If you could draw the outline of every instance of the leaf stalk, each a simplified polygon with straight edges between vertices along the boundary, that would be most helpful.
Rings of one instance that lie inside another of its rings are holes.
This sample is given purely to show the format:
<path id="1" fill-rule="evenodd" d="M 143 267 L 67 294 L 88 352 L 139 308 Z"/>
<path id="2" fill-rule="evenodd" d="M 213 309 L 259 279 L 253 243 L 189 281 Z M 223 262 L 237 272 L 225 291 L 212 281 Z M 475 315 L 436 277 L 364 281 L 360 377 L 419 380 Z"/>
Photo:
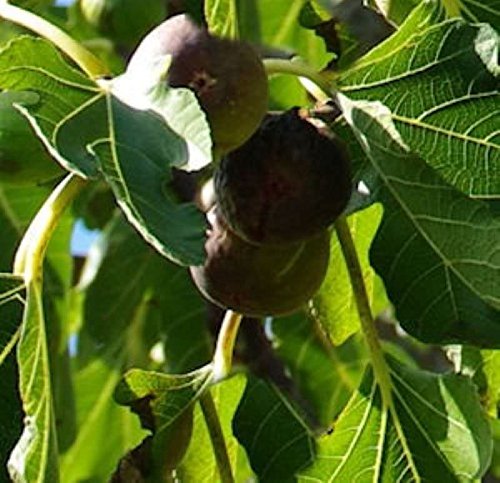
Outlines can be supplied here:
<path id="1" fill-rule="evenodd" d="M 374 322 L 372 314 L 360 263 L 348 224 L 345 217 L 341 216 L 336 220 L 335 225 L 336 232 L 347 267 L 353 291 L 361 326 L 370 354 L 375 377 L 379 385 L 384 403 L 389 407 L 392 406 L 392 386 L 390 376 L 389 369 L 382 350 Z"/>
<path id="2" fill-rule="evenodd" d="M 215 383 L 220 381 L 227 377 L 231 370 L 234 346 L 241 321 L 243 317 L 243 315 L 227 309 L 219 333 L 213 359 L 213 382 Z"/>
<path id="3" fill-rule="evenodd" d="M 68 174 L 52 192 L 33 219 L 26 232 L 17 250 L 14 261 L 13 274 L 22 276 L 27 284 L 33 281 L 41 278 L 44 256 L 53 233 L 57 227 L 61 217 L 67 207 L 86 184 L 86 180 L 74 174 Z"/>
<path id="4" fill-rule="evenodd" d="M 327 79 L 309 65 L 299 60 L 275 59 L 264 59 L 263 62 L 265 69 L 268 75 L 277 74 L 288 74 L 298 76 L 305 87 L 318 101 L 326 101 L 332 97 L 332 86 Z"/>
<path id="5" fill-rule="evenodd" d="M 216 407 L 210 392 L 206 391 L 200 398 L 199 402 L 205 419 L 212 444 L 217 465 L 219 472 L 221 483 L 234 483 L 234 478 L 232 474 L 231 466 L 223 432 L 220 423 Z"/>

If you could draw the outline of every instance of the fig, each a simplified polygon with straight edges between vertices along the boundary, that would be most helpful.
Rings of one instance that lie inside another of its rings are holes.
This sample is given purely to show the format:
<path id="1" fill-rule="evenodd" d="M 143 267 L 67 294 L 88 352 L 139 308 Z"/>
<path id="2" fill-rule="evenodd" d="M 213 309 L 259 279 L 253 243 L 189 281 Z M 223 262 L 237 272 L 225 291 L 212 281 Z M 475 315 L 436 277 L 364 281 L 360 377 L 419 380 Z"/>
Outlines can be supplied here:
<path id="1" fill-rule="evenodd" d="M 195 93 L 211 127 L 214 147 L 218 154 L 228 152 L 246 141 L 258 127 L 266 113 L 268 98 L 267 76 L 260 58 L 250 45 L 240 41 L 218 38 L 210 34 L 207 29 L 198 25 L 185 14 L 179 14 L 168 19 L 153 30 L 144 38 L 134 53 L 128 64 L 127 71 L 141 70 L 145 64 L 144 60 L 168 55 L 172 56 L 166 80 L 169 86 L 191 88 Z"/>
<path id="2" fill-rule="evenodd" d="M 246 143 L 228 154 L 222 159 L 214 175 L 214 183 L 217 202 L 231 229 L 248 241 L 259 244 L 277 244 L 303 240 L 323 231 L 343 212 L 351 195 L 350 161 L 340 140 L 324 127 L 318 127 L 313 121 L 301 115 L 299 109 L 295 108 L 280 114 L 269 114 L 258 129 Z"/>
<path id="3" fill-rule="evenodd" d="M 36 94 L 25 92 L 9 92 L 5 91 L 0 94 L 0 182 L 16 185 L 35 185 L 50 181 L 64 173 L 63 169 L 53 160 L 33 131 L 27 120 L 14 106 L 15 103 L 24 104 L 37 101 L 31 98 Z"/>
<path id="4" fill-rule="evenodd" d="M 329 246 L 330 234 L 326 229 L 309 240 L 277 246 L 260 246 L 246 242 L 230 230 L 216 206 L 206 214 L 211 224 L 205 245 L 206 255 L 205 265 L 190 267 L 192 277 L 197 287 L 208 300 L 224 308 L 228 308 L 251 317 L 275 316 L 289 314 L 303 307 L 319 288 L 325 275 L 329 259 Z"/>

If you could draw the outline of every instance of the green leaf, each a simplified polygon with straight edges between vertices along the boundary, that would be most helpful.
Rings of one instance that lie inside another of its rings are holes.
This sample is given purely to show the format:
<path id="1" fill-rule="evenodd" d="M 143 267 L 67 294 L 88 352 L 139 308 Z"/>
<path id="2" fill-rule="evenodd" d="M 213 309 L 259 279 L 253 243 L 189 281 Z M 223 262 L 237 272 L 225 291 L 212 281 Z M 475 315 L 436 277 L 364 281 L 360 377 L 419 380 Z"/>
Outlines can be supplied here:
<path id="1" fill-rule="evenodd" d="M 494 28 L 498 31 L 500 31 L 500 0 L 483 0 L 480 2 L 473 0 L 457 0 L 458 7 L 462 16 L 467 20 L 474 23 L 485 22 L 489 23 Z"/>
<path id="2" fill-rule="evenodd" d="M 100 168 L 118 203 L 129 221 L 150 244 L 163 255 L 178 263 L 187 265 L 201 263 L 203 258 L 204 222 L 201 214 L 192 203 L 179 204 L 169 192 L 172 166 L 181 165 L 188 157 L 186 143 L 166 125 L 162 118 L 150 111 L 137 110 L 128 106 L 109 94 L 101 94 L 86 105 L 61 127 L 59 134 L 61 148 L 70 153 L 72 158 L 83 158 L 91 154 L 97 157 Z M 74 143 L 79 137 L 80 143 Z"/>
<path id="3" fill-rule="evenodd" d="M 94 276 L 92 280 L 88 280 L 88 273 L 84 272 L 84 283 L 79 288 L 85 292 L 84 310 L 85 329 L 96 343 L 109 345 L 122 338 L 127 329 L 132 323 L 161 269 L 168 270 L 170 264 L 147 245 L 123 219 L 119 218 L 113 221 L 102 234 L 100 239 L 94 247 L 89 262 L 89 270 Z"/>
<path id="4" fill-rule="evenodd" d="M 346 404 L 352 393 L 358 386 L 367 360 L 363 341 L 356 337 L 352 337 L 339 347 L 333 347 L 315 320 L 302 314 L 273 320 L 271 328 L 273 336 L 272 341 L 276 352 L 283 361 L 290 375 L 300 394 L 313 409 L 314 419 L 324 428 L 328 428 L 334 419 Z"/>
<path id="5" fill-rule="evenodd" d="M 72 116 L 95 97 L 101 95 L 100 90 L 92 81 L 66 63 L 54 46 L 44 40 L 26 36 L 16 38 L 0 50 L 0 88 L 21 91 L 31 91 L 39 95 L 39 103 L 19 109 L 28 119 L 52 156 L 64 167 L 85 177 L 97 176 L 97 166 L 94 158 L 87 153 L 76 159 L 66 157 L 64 151 L 58 148 L 58 132 Z M 87 125 L 84 129 L 91 129 L 93 125 Z"/>
<path id="6" fill-rule="evenodd" d="M 371 262 L 384 281 L 388 295 L 395 306 L 397 318 L 408 332 L 423 341 L 440 343 L 455 342 L 494 347 L 500 345 L 500 287 L 497 282 L 500 264 L 500 221 L 493 216 L 487 205 L 480 201 L 471 199 L 449 186 L 429 167 L 405 148 L 391 120 L 391 113 L 379 103 L 353 102 L 342 96 L 341 101 L 345 117 L 353 129 L 365 151 L 378 178 L 366 181 L 370 189 L 384 205 L 384 217 L 371 249 Z"/>
<path id="7" fill-rule="evenodd" d="M 105 83 L 99 87 L 65 63 L 52 45 L 45 41 L 28 37 L 22 37 L 9 43 L 0 53 L 0 87 L 33 91 L 39 96 L 40 102 L 20 109 L 29 119 L 53 156 L 68 169 L 85 176 L 96 176 L 101 169 L 129 220 L 147 240 L 164 255 L 181 264 L 200 264 L 203 259 L 204 222 L 202 217 L 193 204 L 177 204 L 168 193 L 171 166 L 189 165 L 190 169 L 198 168 L 211 160 L 209 133 L 206 121 L 192 93 L 186 91 L 162 90 L 157 87 L 151 95 L 150 104 L 163 115 L 129 108 L 105 91 L 110 87 Z M 165 123 L 165 116 L 190 141 L 189 145 Z"/>
<path id="8" fill-rule="evenodd" d="M 478 348 L 465 346 L 461 347 L 457 347 L 458 354 L 455 355 L 455 364 L 458 371 L 472 378 L 478 388 L 483 405 L 491 417 L 496 418 L 497 414 L 497 410 L 500 400 L 500 352 L 495 350 L 482 350 Z"/>
<path id="9" fill-rule="evenodd" d="M 170 56 L 166 55 L 157 57 L 144 55 L 134 57 L 128 65 L 125 73 L 112 80 L 109 87 L 104 83 L 106 89 L 110 88 L 113 95 L 129 106 L 141 110 L 150 110 L 162 117 L 171 130 L 183 139 L 187 150 L 184 156 L 179 156 L 173 164 L 178 168 L 189 171 L 202 169 L 212 161 L 212 143 L 210 126 L 194 92 L 186 88 L 169 88 L 165 79 L 170 62 Z"/>
<path id="10" fill-rule="evenodd" d="M 245 387 L 245 377 L 241 374 L 214 385 L 210 390 L 217 412 L 231 464 L 231 468 L 236 481 L 246 481 L 252 474 L 242 449 L 233 435 L 231 426 L 233 417 Z M 195 405 L 193 435 L 187 452 L 180 465 L 177 469 L 177 473 L 181 481 L 211 482 L 219 480 L 219 475 L 210 438 L 203 413 L 198 405 Z"/>
<path id="11" fill-rule="evenodd" d="M 56 335 L 58 330 L 53 330 L 57 323 L 52 316 L 47 326 L 42 307 L 52 314 L 53 306 L 60 303 L 61 298 L 59 280 L 54 275 L 62 276 L 67 270 L 67 245 L 64 256 L 60 250 L 67 238 L 69 221 L 66 217 L 61 230 L 57 231 L 49 247 L 47 257 L 58 265 L 56 270 L 47 265 L 47 283 L 43 302 L 41 287 L 32 283 L 23 299 L 24 316 L 20 316 L 21 308 L 18 303 L 21 288 L 19 279 L 15 277 L 2 278 L 2 282 L 10 286 L 10 292 L 3 301 L 10 299 L 17 302 L 1 306 L 2 313 L 15 318 L 3 321 L 2 335 L 6 337 L 2 342 L 2 350 L 8 351 L 12 346 L 17 328 L 22 320 L 22 327 L 17 348 L 19 378 L 19 391 L 23 401 L 23 407 L 26 417 L 24 431 L 10 459 L 9 471 L 28 481 L 36 481 L 36 475 L 42 479 L 46 476 L 51 481 L 57 481 L 57 453 L 56 448 L 52 390 L 53 386 L 51 370 L 49 366 L 49 345 L 58 350 L 58 337 L 48 338 L 47 331 Z M 47 188 L 36 188 L 0 187 L 0 216 L 2 229 L 0 265 L 7 267 L 11 265 L 15 249 L 27 224 L 47 194 Z M 18 400 L 18 390 L 13 386 L 6 390 L 6 399 Z M 15 391 L 14 396 L 8 391 Z M 50 299 L 45 297 L 50 293 Z"/>
<path id="12" fill-rule="evenodd" d="M 158 433 L 166 429 L 181 414 L 197 400 L 202 393 L 206 391 L 212 380 L 212 368 L 210 364 L 189 373 L 180 375 L 172 375 L 151 371 L 145 371 L 137 369 L 129 370 L 123 377 L 115 391 L 115 399 L 119 404 L 128 406 L 139 415 L 144 426 Z"/>
<path id="13" fill-rule="evenodd" d="M 22 433 L 23 427 L 23 418 L 22 403 L 20 399 L 18 388 L 18 368 L 14 352 L 12 352 L 0 363 L 0 481 L 7 482 L 11 481 L 8 474 L 7 467 L 7 463 L 11 452 Z"/>
<path id="14" fill-rule="evenodd" d="M 15 481 L 59 481 L 59 475 L 55 420 L 52 395 L 52 387 L 46 331 L 41 288 L 39 281 L 35 280 L 28 284 L 26 288 L 26 304 L 21 335 L 18 345 L 18 355 L 20 390 L 25 416 L 23 433 L 12 453 L 9 462 L 9 472 Z"/>
<path id="15" fill-rule="evenodd" d="M 236 6 L 236 0 L 206 0 L 204 4 L 205 17 L 208 25 L 209 31 L 214 35 L 221 37 L 230 38 L 234 39 L 238 38 L 238 22 Z"/>
<path id="16" fill-rule="evenodd" d="M 40 140 L 36 138 L 28 122 L 14 106 L 18 104 L 24 105 L 35 104 L 39 101 L 39 96 L 32 92 L 1 92 L 0 97 L 0 182 L 10 183 L 18 185 L 32 185 L 41 184 L 57 177 L 63 173 L 60 166 L 48 155 Z"/>
<path id="17" fill-rule="evenodd" d="M 61 481 L 68 483 L 75 483 L 83 481 L 107 481 L 124 453 L 137 444 L 144 436 L 144 432 L 140 429 L 138 419 L 126 409 L 117 405 L 113 398 L 113 393 L 120 379 L 125 361 L 126 353 L 123 346 L 109 344 L 104 353 L 99 356 L 95 354 L 91 361 L 83 367 L 76 367 L 72 374 L 76 405 L 77 427 L 77 436 L 70 448 L 61 457 Z"/>
<path id="18" fill-rule="evenodd" d="M 154 286 L 150 301 L 150 315 L 157 319 L 157 325 L 160 331 L 165 358 L 164 369 L 170 373 L 181 373 L 191 371 L 209 362 L 213 351 L 213 339 L 210 335 L 208 328 L 208 318 L 206 302 L 199 293 L 190 276 L 189 271 L 184 268 L 170 264 L 165 266 Z"/>
<path id="19" fill-rule="evenodd" d="M 19 329 L 22 321 L 22 317 L 25 300 L 24 295 L 25 288 L 24 281 L 19 277 L 8 274 L 0 273 L 0 367 L 14 347 L 19 335 Z"/>
<path id="20" fill-rule="evenodd" d="M 494 447 L 493 451 L 492 460 L 489 471 L 493 477 L 500 478 L 500 422 L 497 418 L 491 421 L 491 423 L 494 442 Z"/>
<path id="21" fill-rule="evenodd" d="M 194 265 L 202 263 L 204 256 L 204 236 L 205 226 L 203 217 L 193 203 L 179 203 L 169 198 L 168 187 L 171 177 L 170 167 L 186 156 L 185 143 L 156 115 L 150 112 L 134 110 L 110 95 L 106 103 L 109 131 L 106 138 L 98 140 L 93 147 L 99 158 L 102 170 L 128 220 L 151 245 L 163 255 L 177 263 L 185 265 Z"/>
<path id="22" fill-rule="evenodd" d="M 336 236 L 332 236 L 331 240 L 330 259 L 328 270 L 324 281 L 318 292 L 312 300 L 312 313 L 319 321 L 330 337 L 334 345 L 341 345 L 346 339 L 359 330 L 360 325 L 356 306 L 347 268 Z M 382 218 L 382 210 L 380 205 L 373 205 L 367 209 L 356 213 L 347 218 L 360 261 L 366 288 L 370 298 L 373 313 L 377 314 L 389 305 L 384 296 L 383 287 L 370 265 L 368 258 L 368 252 L 372 241 Z"/>
<path id="23" fill-rule="evenodd" d="M 205 303 L 197 291 L 186 269 L 168 262 L 144 242 L 122 219 L 117 219 L 105 230 L 100 241 L 93 247 L 88 265 L 83 277 L 84 281 L 80 288 L 85 294 L 84 308 L 85 330 L 96 343 L 108 345 L 126 336 L 132 325 L 138 323 L 140 333 L 135 333 L 134 340 L 137 345 L 143 344 L 147 353 L 152 345 L 162 340 L 168 372 L 184 372 L 199 367 L 210 359 L 212 345 L 205 323 Z"/>
<path id="24" fill-rule="evenodd" d="M 261 0 L 257 2 L 250 2 L 246 0 L 238 0 L 237 4 L 239 28 L 241 38 L 251 41 L 257 44 L 270 46 L 282 49 L 286 52 L 292 52 L 307 60 L 312 65 L 322 68 L 331 59 L 326 50 L 323 41 L 311 31 L 300 27 L 299 18 L 304 2 L 303 0 L 280 1 L 272 0 Z"/>
<path id="25" fill-rule="evenodd" d="M 356 481 L 436 481 L 436 476 L 443 482 L 469 482 L 481 477 L 487 469 L 491 455 L 491 435 L 489 425 L 480 405 L 474 386 L 468 378 L 454 374 L 438 375 L 405 367 L 390 359 L 393 404 L 389 407 L 382 403 L 380 391 L 369 368 L 362 383 L 340 416 L 331 434 L 321 437 L 318 441 L 318 453 L 314 464 L 300 474 L 299 481 Z"/>
<path id="26" fill-rule="evenodd" d="M 18 244 L 31 218 L 36 212 L 48 194 L 47 188 L 42 187 L 26 186 L 20 187 L 0 184 L 0 225 L 2 228 L 2 235 L 0 238 L 0 272 L 8 272 L 11 270 L 15 252 Z"/>
<path id="27" fill-rule="evenodd" d="M 377 3 L 377 7 L 380 8 L 382 14 L 386 17 L 392 22 L 398 25 L 402 24 L 407 18 L 411 12 L 422 0 L 378 0 Z"/>
<path id="28" fill-rule="evenodd" d="M 495 130 L 500 121 L 498 79 L 500 71 L 497 57 L 499 37 L 488 25 L 470 25 L 460 19 L 441 21 L 441 10 L 437 2 L 422 2 L 397 32 L 362 58 L 355 66 L 344 73 L 338 81 L 341 90 L 350 97 L 357 99 L 380 100 L 391 110 L 392 117 L 405 143 L 441 174 L 449 183 L 468 194 L 479 197 L 499 196 L 500 192 L 500 147 Z"/>
<path id="29" fill-rule="evenodd" d="M 249 377 L 245 392 L 234 417 L 233 426 L 234 435 L 245 448 L 252 468 L 261 482 L 287 482 L 294 481 L 293 475 L 298 470 L 311 463 L 314 457 L 314 441 L 310 431 L 303 418 L 281 392 L 274 386 L 253 377 Z"/>

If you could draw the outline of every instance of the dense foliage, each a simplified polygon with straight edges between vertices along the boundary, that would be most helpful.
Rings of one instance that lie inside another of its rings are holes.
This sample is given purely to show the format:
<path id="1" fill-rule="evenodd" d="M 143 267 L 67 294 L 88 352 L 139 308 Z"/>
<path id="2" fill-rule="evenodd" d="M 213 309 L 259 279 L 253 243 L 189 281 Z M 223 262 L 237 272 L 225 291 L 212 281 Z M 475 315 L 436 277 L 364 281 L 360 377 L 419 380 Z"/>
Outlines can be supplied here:
<path id="1" fill-rule="evenodd" d="M 79 0 L 65 7 L 48 0 L 0 0 L 0 285 L 0 482 L 187 482 L 304 481 L 465 482 L 500 477 L 500 354 L 500 191 L 499 0 L 203 0 Z M 326 184 L 331 158 L 315 153 L 322 161 L 296 179 L 275 160 L 294 160 L 303 169 L 310 135 L 281 126 L 278 139 L 250 145 L 266 109 L 274 117 L 290 111 L 301 117 L 344 174 L 338 192 Z M 196 37 L 195 49 L 179 50 L 175 42 L 129 59 L 145 35 L 165 19 L 184 13 L 207 30 L 190 23 L 185 38 Z M 273 172 L 229 170 L 230 159 L 248 158 L 248 165 L 268 169 L 259 154 L 268 145 Z M 97 234 L 89 249 L 78 253 L 77 225 Z M 212 206 L 219 198 L 230 225 L 217 225 Z M 312 231 L 294 241 L 297 220 L 311 221 Z M 207 77 L 210 49 L 202 51 L 210 38 L 218 73 Z M 291 201 L 279 204 L 273 220 L 269 205 L 285 190 Z M 211 88 L 231 90 L 212 104 Z M 237 66 L 246 57 L 251 65 L 247 74 Z M 210 192 L 213 173 L 217 173 L 217 193 Z M 181 69 L 180 81 L 174 81 L 174 67 Z"/>

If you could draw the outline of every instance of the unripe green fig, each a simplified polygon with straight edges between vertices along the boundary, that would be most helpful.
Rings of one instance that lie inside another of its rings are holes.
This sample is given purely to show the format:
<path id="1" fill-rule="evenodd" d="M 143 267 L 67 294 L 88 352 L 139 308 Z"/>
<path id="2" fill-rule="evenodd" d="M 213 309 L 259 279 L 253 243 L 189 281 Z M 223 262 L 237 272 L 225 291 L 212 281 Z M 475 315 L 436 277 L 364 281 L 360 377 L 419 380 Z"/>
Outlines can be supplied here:
<path id="1" fill-rule="evenodd" d="M 195 93 L 206 115 L 211 128 L 215 150 L 219 153 L 225 153 L 237 147 L 247 140 L 258 127 L 266 112 L 268 99 L 267 77 L 262 62 L 252 47 L 244 42 L 218 38 L 212 35 L 204 28 L 199 26 L 184 13 L 170 18 L 161 24 L 147 35 L 134 53 L 127 67 L 127 72 L 140 71 L 145 64 L 144 59 L 159 58 L 166 55 L 171 55 L 171 61 L 166 80 L 169 86 L 191 88 Z"/>
<path id="2" fill-rule="evenodd" d="M 325 230 L 345 209 L 351 193 L 350 163 L 342 143 L 325 129 L 318 128 L 312 121 L 302 116 L 297 108 L 284 113 L 268 115 L 259 128 L 246 143 L 223 158 L 214 176 L 216 197 L 222 213 L 231 228 L 240 236 L 255 244 L 277 244 L 306 239 Z"/>
<path id="3" fill-rule="evenodd" d="M 49 181 L 63 174 L 64 170 L 50 156 L 22 114 L 14 107 L 14 103 L 25 103 L 31 101 L 32 94 L 25 92 L 1 92 L 0 97 L 0 182 L 18 185 L 34 185 Z"/>
<path id="4" fill-rule="evenodd" d="M 285 315 L 304 307 L 321 285 L 327 269 L 329 259 L 330 233 L 325 230 L 308 240 L 279 246 L 258 246 L 244 241 L 230 230 L 215 206 L 207 215 L 211 225 L 205 246 L 206 258 L 204 265 L 190 268 L 192 277 L 197 287 L 206 298 L 221 307 L 231 309 L 248 316 L 257 317 Z"/>

